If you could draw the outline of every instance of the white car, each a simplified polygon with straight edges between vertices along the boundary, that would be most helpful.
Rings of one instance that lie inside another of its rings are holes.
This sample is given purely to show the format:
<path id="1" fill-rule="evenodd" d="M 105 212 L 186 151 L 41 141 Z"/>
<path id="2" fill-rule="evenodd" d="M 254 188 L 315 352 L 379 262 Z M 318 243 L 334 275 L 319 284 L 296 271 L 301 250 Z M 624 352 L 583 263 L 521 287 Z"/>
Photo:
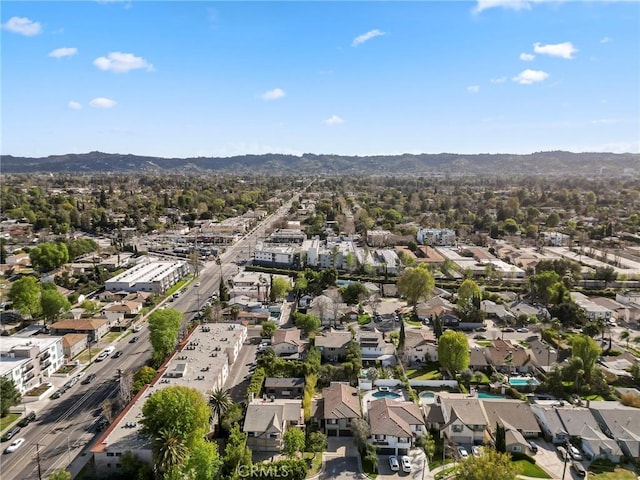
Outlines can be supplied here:
<path id="1" fill-rule="evenodd" d="M 140 332 L 143 328 L 143 326 L 141 325 L 136 325 L 133 329 L 134 332 Z"/>
<path id="2" fill-rule="evenodd" d="M 389 464 L 392 471 L 399 471 L 399 465 L 398 458 L 395 456 L 390 456 L 389 459 Z"/>
<path id="3" fill-rule="evenodd" d="M 400 460 L 401 462 L 403 472 L 407 473 L 411 472 L 411 465 L 409 456 L 403 455 Z"/>
<path id="4" fill-rule="evenodd" d="M 458 452 L 461 458 L 464 459 L 468 458 L 469 456 L 468 452 L 467 451 L 464 447 L 458 447 Z"/>
<path id="5" fill-rule="evenodd" d="M 472 456 L 473 455 L 474 457 L 478 457 L 482 456 L 482 451 L 480 447 L 475 445 L 471 447 Z"/>
<path id="6" fill-rule="evenodd" d="M 570 455 L 572 459 L 580 461 L 582 460 L 582 456 L 579 450 L 579 449 L 572 445 L 570 445 L 568 450 Z"/>
<path id="7" fill-rule="evenodd" d="M 12 453 L 16 451 L 25 441 L 25 439 L 23 438 L 19 438 L 15 440 L 6 448 L 5 453 Z"/>
<path id="8" fill-rule="evenodd" d="M 529 329 L 525 327 L 522 327 L 517 329 L 517 332 L 522 333 L 528 333 L 529 331 Z"/>

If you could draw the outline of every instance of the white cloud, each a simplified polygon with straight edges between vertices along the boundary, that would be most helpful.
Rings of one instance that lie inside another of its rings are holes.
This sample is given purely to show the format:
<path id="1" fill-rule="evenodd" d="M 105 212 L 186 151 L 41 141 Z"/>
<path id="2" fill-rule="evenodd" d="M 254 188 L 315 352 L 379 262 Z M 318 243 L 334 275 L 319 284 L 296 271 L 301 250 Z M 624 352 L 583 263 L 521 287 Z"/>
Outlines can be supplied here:
<path id="1" fill-rule="evenodd" d="M 374 29 L 358 36 L 353 39 L 352 43 L 352 47 L 356 47 L 362 44 L 375 37 L 385 35 L 385 33 L 377 29 Z"/>
<path id="2" fill-rule="evenodd" d="M 90 107 L 107 109 L 112 108 L 116 105 L 115 101 L 107 98 L 101 97 L 97 97 L 90 101 L 89 103 Z"/>
<path id="3" fill-rule="evenodd" d="M 512 79 L 515 82 L 526 85 L 544 81 L 546 79 L 550 76 L 548 73 L 540 70 L 536 70 L 526 69 L 518 74 L 517 76 Z"/>
<path id="4" fill-rule="evenodd" d="M 523 52 L 523 53 L 520 54 L 519 59 L 523 61 L 530 61 L 534 60 L 535 56 L 535 55 Z"/>
<path id="5" fill-rule="evenodd" d="M 50 52 L 48 56 L 51 57 L 55 58 L 59 58 L 76 55 L 78 50 L 77 48 L 62 47 L 54 50 Z"/>
<path id="6" fill-rule="evenodd" d="M 590 124 L 597 125 L 606 125 L 619 123 L 619 119 L 607 118 L 603 118 L 601 119 L 592 120 Z"/>
<path id="7" fill-rule="evenodd" d="M 344 123 L 343 119 L 336 115 L 332 115 L 332 116 L 325 120 L 324 121 L 325 124 L 330 126 L 337 125 Z"/>
<path id="8" fill-rule="evenodd" d="M 8 31 L 26 36 L 34 36 L 40 34 L 42 31 L 42 27 L 39 22 L 35 22 L 25 17 L 11 17 L 6 23 L 1 26 Z"/>
<path id="9" fill-rule="evenodd" d="M 279 88 L 275 88 L 273 89 L 268 91 L 263 94 L 259 97 L 266 101 L 274 100 L 282 98 L 286 95 L 285 91 Z"/>
<path id="10" fill-rule="evenodd" d="M 154 67 L 143 58 L 130 53 L 110 52 L 107 57 L 100 57 L 94 60 L 93 64 L 98 68 L 105 71 L 111 71 L 117 73 L 125 73 L 137 69 L 145 69 L 148 71 L 153 71 Z"/>
<path id="11" fill-rule="evenodd" d="M 571 42 L 565 42 L 557 44 L 550 44 L 544 45 L 538 42 L 534 44 L 534 52 L 540 54 L 541 54 L 568 59 L 572 59 L 575 57 L 573 55 L 578 51 Z"/>
<path id="12" fill-rule="evenodd" d="M 604 44 L 609 43 L 613 41 L 610 37 L 606 37 L 605 35 L 600 41 L 600 43 Z"/>
<path id="13" fill-rule="evenodd" d="M 478 0 L 475 8 L 473 13 L 479 13 L 485 10 L 498 7 L 507 9 L 516 10 L 529 10 L 531 7 L 531 2 L 526 0 Z"/>
<path id="14" fill-rule="evenodd" d="M 82 109 L 82 105 L 79 103 L 75 101 L 69 101 L 67 105 L 69 109 L 74 110 L 80 110 Z"/>
<path id="15" fill-rule="evenodd" d="M 471 93 L 477 93 L 480 91 L 480 87 L 481 86 L 477 85 L 466 86 L 466 90 Z"/>
<path id="16" fill-rule="evenodd" d="M 493 84 L 499 84 L 504 83 L 507 81 L 507 77 L 497 77 L 499 78 L 494 78 L 490 79 L 490 82 Z"/>

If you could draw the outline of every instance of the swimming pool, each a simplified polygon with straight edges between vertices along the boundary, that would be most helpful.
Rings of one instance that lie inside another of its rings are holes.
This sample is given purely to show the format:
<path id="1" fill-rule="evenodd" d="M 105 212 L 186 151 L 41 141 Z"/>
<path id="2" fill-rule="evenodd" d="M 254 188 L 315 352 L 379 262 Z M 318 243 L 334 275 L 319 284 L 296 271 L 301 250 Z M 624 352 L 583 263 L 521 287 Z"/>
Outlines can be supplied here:
<path id="1" fill-rule="evenodd" d="M 493 394 L 488 393 L 484 392 L 480 392 L 477 394 L 477 398 L 484 399 L 502 399 L 506 398 L 505 395 Z"/>
<path id="2" fill-rule="evenodd" d="M 512 386 L 537 386 L 541 383 L 538 380 L 532 377 L 511 377 L 509 380 L 509 384 Z"/>
<path id="3" fill-rule="evenodd" d="M 376 398 L 385 398 L 396 399 L 401 397 L 401 395 L 393 392 L 389 392 L 379 391 L 372 394 L 372 396 Z"/>

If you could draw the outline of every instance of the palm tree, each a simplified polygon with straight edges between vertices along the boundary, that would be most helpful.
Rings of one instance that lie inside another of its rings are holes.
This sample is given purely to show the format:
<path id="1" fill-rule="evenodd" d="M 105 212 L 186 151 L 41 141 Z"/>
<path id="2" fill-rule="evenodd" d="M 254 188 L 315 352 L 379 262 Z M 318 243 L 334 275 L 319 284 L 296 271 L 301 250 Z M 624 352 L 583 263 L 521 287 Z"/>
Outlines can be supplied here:
<path id="1" fill-rule="evenodd" d="M 229 395 L 228 391 L 224 390 L 219 387 L 210 394 L 209 400 L 209 404 L 211 407 L 213 415 L 218 419 L 218 433 L 221 429 L 222 417 L 224 414 L 233 403 Z"/>
<path id="2" fill-rule="evenodd" d="M 626 342 L 627 349 L 628 347 L 630 336 L 630 331 L 628 330 L 623 330 L 619 335 L 619 340 L 623 341 L 624 339 Z"/>
<path id="3" fill-rule="evenodd" d="M 155 438 L 154 459 L 155 470 L 160 479 L 174 467 L 180 465 L 188 457 L 188 449 L 183 439 L 176 433 L 174 429 L 166 428 L 160 430 Z"/>

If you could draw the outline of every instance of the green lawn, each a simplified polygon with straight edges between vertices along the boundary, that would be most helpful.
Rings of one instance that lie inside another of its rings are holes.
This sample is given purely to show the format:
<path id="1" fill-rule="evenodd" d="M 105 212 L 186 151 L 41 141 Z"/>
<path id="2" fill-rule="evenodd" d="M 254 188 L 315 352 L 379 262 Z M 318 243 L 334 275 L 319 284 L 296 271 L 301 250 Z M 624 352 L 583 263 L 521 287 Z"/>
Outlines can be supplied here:
<path id="1" fill-rule="evenodd" d="M 519 469 L 519 474 L 525 476 L 529 477 L 542 478 L 548 479 L 552 477 L 546 473 L 543 469 L 536 465 L 525 460 L 520 460 L 512 463 Z"/>
<path id="2" fill-rule="evenodd" d="M 366 459 L 362 459 L 362 467 L 364 471 L 364 472 L 368 477 L 373 479 L 377 478 L 378 474 L 373 471 L 373 465 Z"/>
<path id="3" fill-rule="evenodd" d="M 116 340 L 121 334 L 121 332 L 110 332 L 104 336 L 101 340 L 101 343 L 110 343 Z"/>
<path id="4" fill-rule="evenodd" d="M 17 420 L 21 415 L 22 414 L 16 413 L 9 413 L 8 415 L 4 417 L 0 417 L 0 432 L 4 431 L 7 427 Z"/>
<path id="5" fill-rule="evenodd" d="M 413 368 L 405 369 L 405 372 L 408 379 L 413 380 L 438 380 L 442 378 L 442 374 L 440 372 L 437 368 L 429 367 L 424 368 Z"/>
<path id="6" fill-rule="evenodd" d="M 371 317 L 367 314 L 363 314 L 365 315 L 358 315 L 358 320 L 357 318 L 358 325 L 365 325 L 370 323 L 371 321 Z"/>
<path id="7" fill-rule="evenodd" d="M 166 291 L 165 295 L 168 297 L 172 295 L 180 289 L 190 281 L 193 277 L 192 275 L 188 275 L 181 280 Z"/>
<path id="8" fill-rule="evenodd" d="M 488 346 L 492 345 L 492 341 L 490 340 L 479 340 L 475 342 L 480 346 L 484 347 L 488 347 Z"/>
<path id="9" fill-rule="evenodd" d="M 636 480 L 637 476 L 633 471 L 621 468 L 622 467 L 616 467 L 614 471 L 612 472 L 595 473 L 591 471 L 588 472 L 588 478 L 592 480 Z"/>
<path id="10" fill-rule="evenodd" d="M 420 321 L 416 321 L 408 319 L 406 319 L 405 322 L 410 325 L 416 327 L 422 328 L 422 324 Z"/>
<path id="11" fill-rule="evenodd" d="M 447 477 L 455 471 L 457 467 L 455 466 L 451 466 L 453 467 L 446 468 L 436 474 L 434 477 L 435 480 L 439 480 L 443 478 Z"/>
<path id="12" fill-rule="evenodd" d="M 322 453 L 318 453 L 314 455 L 313 453 L 305 452 L 302 457 L 306 459 L 311 459 L 311 467 L 307 473 L 307 477 L 311 477 L 315 475 L 319 472 L 322 465 Z"/>

